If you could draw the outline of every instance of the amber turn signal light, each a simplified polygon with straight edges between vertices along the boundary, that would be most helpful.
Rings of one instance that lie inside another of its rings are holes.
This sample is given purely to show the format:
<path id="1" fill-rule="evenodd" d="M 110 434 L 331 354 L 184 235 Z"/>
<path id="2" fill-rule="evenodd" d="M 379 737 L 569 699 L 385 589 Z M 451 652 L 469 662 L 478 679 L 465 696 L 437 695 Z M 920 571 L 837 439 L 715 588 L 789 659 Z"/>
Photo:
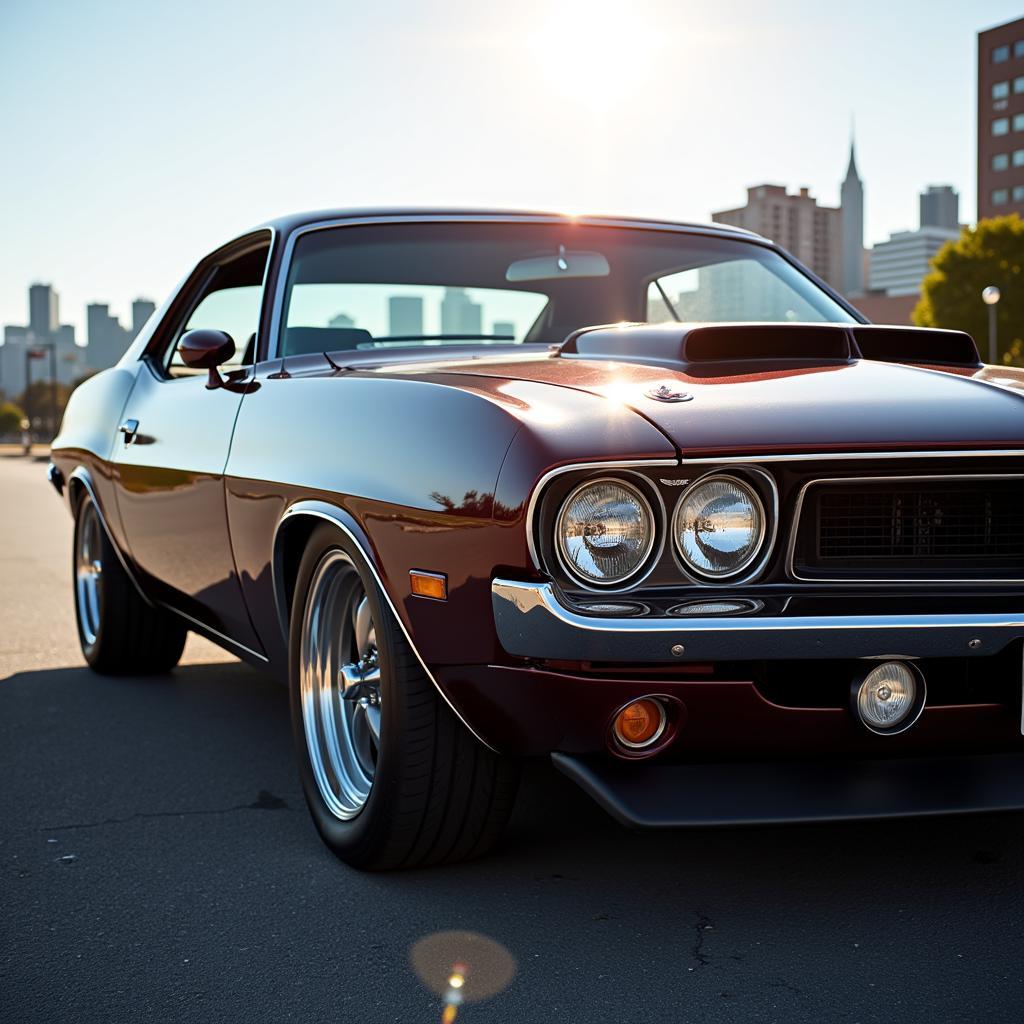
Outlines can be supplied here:
<path id="1" fill-rule="evenodd" d="M 447 599 L 447 580 L 446 575 L 416 570 L 410 571 L 411 591 L 413 595 L 443 601 Z"/>
<path id="2" fill-rule="evenodd" d="M 640 749 L 651 745 L 662 735 L 667 723 L 665 710 L 661 702 L 652 698 L 641 698 L 626 705 L 614 718 L 613 728 L 616 739 L 624 746 L 631 749 Z"/>

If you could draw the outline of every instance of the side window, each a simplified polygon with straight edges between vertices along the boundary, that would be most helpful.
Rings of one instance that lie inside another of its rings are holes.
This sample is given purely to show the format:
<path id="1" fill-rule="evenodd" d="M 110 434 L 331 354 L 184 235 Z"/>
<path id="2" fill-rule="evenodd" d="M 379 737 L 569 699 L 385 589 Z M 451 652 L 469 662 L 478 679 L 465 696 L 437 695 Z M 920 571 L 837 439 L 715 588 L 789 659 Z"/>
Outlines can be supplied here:
<path id="1" fill-rule="evenodd" d="M 263 292 L 262 284 L 269 251 L 268 245 L 217 266 L 189 313 L 177 329 L 165 355 L 164 365 L 168 376 L 174 378 L 194 375 L 198 372 L 185 366 L 178 351 L 181 337 L 189 331 L 202 328 L 226 331 L 235 342 L 235 356 L 223 368 L 228 371 L 253 363 Z"/>

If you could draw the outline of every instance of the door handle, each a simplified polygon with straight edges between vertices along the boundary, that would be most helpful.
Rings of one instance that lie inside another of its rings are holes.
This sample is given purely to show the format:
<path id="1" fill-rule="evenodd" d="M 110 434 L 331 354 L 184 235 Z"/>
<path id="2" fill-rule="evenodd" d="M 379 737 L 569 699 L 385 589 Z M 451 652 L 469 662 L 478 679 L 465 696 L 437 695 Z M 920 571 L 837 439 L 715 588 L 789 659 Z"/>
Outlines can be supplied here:
<path id="1" fill-rule="evenodd" d="M 132 443 L 136 438 L 138 430 L 139 424 L 138 420 L 134 419 L 126 419 L 118 428 L 119 432 L 124 435 L 124 444 L 127 445 Z"/>

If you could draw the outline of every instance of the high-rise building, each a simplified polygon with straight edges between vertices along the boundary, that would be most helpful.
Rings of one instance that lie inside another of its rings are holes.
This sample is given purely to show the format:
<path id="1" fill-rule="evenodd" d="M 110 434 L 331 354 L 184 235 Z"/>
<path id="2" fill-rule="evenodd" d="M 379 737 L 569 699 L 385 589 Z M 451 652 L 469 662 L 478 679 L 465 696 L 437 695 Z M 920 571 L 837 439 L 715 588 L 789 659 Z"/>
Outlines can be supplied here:
<path id="1" fill-rule="evenodd" d="M 55 375 L 58 382 L 68 385 L 83 376 L 82 350 L 75 344 L 75 331 L 73 325 L 59 323 L 59 302 L 57 292 L 49 284 L 32 284 L 29 289 L 29 323 L 25 325 L 7 325 L 4 329 L 4 344 L 0 349 L 0 386 L 8 396 L 14 397 L 22 393 L 27 385 L 26 368 L 26 355 L 29 349 L 42 349 L 42 357 L 32 361 L 32 380 L 48 381 Z"/>
<path id="2" fill-rule="evenodd" d="M 48 339 L 57 329 L 59 322 L 59 300 L 56 292 L 50 284 L 37 284 L 30 285 L 29 292 L 29 327 L 36 339 L 42 342 Z"/>
<path id="3" fill-rule="evenodd" d="M 842 248 L 842 269 L 840 290 L 847 296 L 860 295 L 864 290 L 864 189 L 856 168 L 854 143 L 851 138 L 849 162 L 845 179 L 842 183 L 840 193 Z"/>
<path id="4" fill-rule="evenodd" d="M 4 329 L 4 344 L 0 349 L 0 387 L 7 398 L 14 398 L 24 391 L 26 384 L 26 351 L 30 346 L 32 335 L 28 326 L 8 325 Z"/>
<path id="5" fill-rule="evenodd" d="M 495 337 L 505 339 L 514 339 L 516 335 L 515 323 L 508 321 L 495 321 L 492 328 L 492 333 Z"/>
<path id="6" fill-rule="evenodd" d="M 142 328 L 156 309 L 155 303 L 149 300 L 138 298 L 132 302 L 132 319 L 131 336 L 133 340 L 140 332 Z"/>
<path id="7" fill-rule="evenodd" d="M 1024 216 L 1024 18 L 978 33 L 977 138 L 977 219 L 1015 213 Z"/>
<path id="8" fill-rule="evenodd" d="M 338 313 L 328 321 L 328 326 L 335 328 L 350 328 L 355 327 L 355 320 L 350 316 L 344 313 Z"/>
<path id="9" fill-rule="evenodd" d="M 423 298 L 416 296 L 390 296 L 388 300 L 389 320 L 389 335 L 395 337 L 419 337 L 423 335 Z"/>
<path id="10" fill-rule="evenodd" d="M 712 213 L 713 221 L 754 231 L 780 244 L 814 272 L 837 288 L 840 281 L 840 210 L 819 205 L 807 188 L 800 188 L 798 195 L 788 194 L 785 186 L 763 184 L 748 188 L 746 206 Z"/>
<path id="11" fill-rule="evenodd" d="M 940 228 L 950 231 L 959 231 L 959 195 L 951 185 L 931 185 L 919 196 L 920 228 L 931 227 Z"/>
<path id="12" fill-rule="evenodd" d="M 464 289 L 458 288 L 446 288 L 441 304 L 441 333 L 445 335 L 466 335 L 479 336 L 482 332 L 482 306 L 472 301 Z"/>
<path id="13" fill-rule="evenodd" d="M 130 342 L 130 335 L 120 323 L 116 316 L 110 315 L 108 304 L 89 304 L 87 308 L 87 360 L 90 367 L 95 370 L 102 370 L 114 365 L 124 353 Z"/>
<path id="14" fill-rule="evenodd" d="M 930 270 L 930 261 L 947 242 L 958 238 L 960 230 L 931 226 L 922 226 L 919 230 L 893 233 L 887 241 L 876 244 L 869 252 L 869 287 L 871 291 L 891 296 L 920 295 L 923 279 Z"/>

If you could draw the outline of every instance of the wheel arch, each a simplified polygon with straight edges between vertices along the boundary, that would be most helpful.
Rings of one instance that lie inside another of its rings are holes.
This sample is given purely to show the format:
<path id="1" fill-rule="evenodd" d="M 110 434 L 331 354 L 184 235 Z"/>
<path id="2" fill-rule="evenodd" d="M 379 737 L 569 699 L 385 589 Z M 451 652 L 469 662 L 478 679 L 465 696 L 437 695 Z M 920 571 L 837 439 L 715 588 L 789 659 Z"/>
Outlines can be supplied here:
<path id="1" fill-rule="evenodd" d="M 488 749 L 496 749 L 483 739 L 449 699 L 421 655 L 385 585 L 369 539 L 354 517 L 342 508 L 322 500 L 301 500 L 289 506 L 282 515 L 274 535 L 272 558 L 272 582 L 277 615 L 283 638 L 287 638 L 299 565 L 313 530 L 322 522 L 330 523 L 353 544 L 360 558 L 376 583 L 387 607 L 420 665 L 441 698 L 470 733 Z"/>
<path id="2" fill-rule="evenodd" d="M 139 595 L 148 606 L 152 607 L 153 603 L 143 589 L 111 530 L 88 468 L 80 464 L 69 475 L 67 487 L 69 508 L 74 519 L 76 520 L 81 503 L 87 495 L 92 501 L 103 530 L 123 569 Z"/>

